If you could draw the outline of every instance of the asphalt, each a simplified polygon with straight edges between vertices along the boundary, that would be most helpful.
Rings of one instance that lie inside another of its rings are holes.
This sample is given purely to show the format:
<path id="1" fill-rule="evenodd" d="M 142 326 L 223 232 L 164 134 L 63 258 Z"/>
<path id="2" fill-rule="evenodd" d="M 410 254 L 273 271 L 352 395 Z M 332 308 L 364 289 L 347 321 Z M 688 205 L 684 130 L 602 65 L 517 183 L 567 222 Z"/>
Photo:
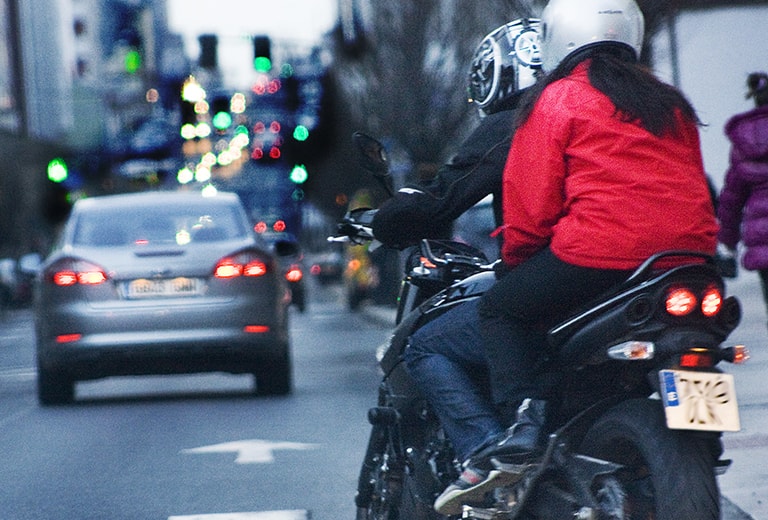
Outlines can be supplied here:
<path id="1" fill-rule="evenodd" d="M 741 270 L 737 278 L 727 281 L 727 292 L 738 297 L 741 303 L 743 316 L 740 324 L 729 339 L 728 344 L 745 344 L 750 350 L 750 360 L 744 365 L 723 367 L 735 375 L 742 429 L 738 432 L 724 434 L 725 457 L 733 461 L 727 472 L 718 478 L 721 491 L 721 520 L 768 520 L 768 412 L 768 391 L 765 386 L 765 379 L 768 375 L 768 351 L 765 347 L 768 320 L 758 277 L 755 273 Z M 366 304 L 361 307 L 361 312 L 368 318 L 385 326 L 394 326 L 396 314 L 394 307 Z"/>

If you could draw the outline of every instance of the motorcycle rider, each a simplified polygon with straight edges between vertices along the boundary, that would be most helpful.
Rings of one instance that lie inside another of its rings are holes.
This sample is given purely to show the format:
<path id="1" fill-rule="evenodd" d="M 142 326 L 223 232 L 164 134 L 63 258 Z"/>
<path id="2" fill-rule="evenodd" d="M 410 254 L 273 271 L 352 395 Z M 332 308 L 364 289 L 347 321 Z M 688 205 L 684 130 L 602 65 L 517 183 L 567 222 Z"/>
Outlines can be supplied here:
<path id="1" fill-rule="evenodd" d="M 401 247 L 416 243 L 423 238 L 443 238 L 452 221 L 488 194 L 493 194 L 498 224 L 502 173 L 510 147 L 514 112 L 522 92 L 535 83 L 540 63 L 537 19 L 520 19 L 505 24 L 488 34 L 477 48 L 470 66 L 469 95 L 482 117 L 480 125 L 462 145 L 452 162 L 442 167 L 433 182 L 424 186 L 406 187 L 381 206 L 373 221 L 373 235 L 385 244 Z M 455 308 L 418 330 L 410 339 L 405 358 L 409 372 L 437 414 L 459 460 L 463 460 L 505 431 L 488 394 L 488 369 L 481 344 L 476 300 Z"/>
<path id="2" fill-rule="evenodd" d="M 547 328 L 564 319 L 579 305 L 621 282 L 650 255 L 664 250 L 683 249 L 714 254 L 717 226 L 704 172 L 695 110 L 680 92 L 659 80 L 638 63 L 644 35 L 644 17 L 634 0 L 550 0 L 542 14 L 542 61 L 546 76 L 533 87 L 519 109 L 515 135 L 503 176 L 503 209 L 504 215 L 502 259 L 508 270 L 481 299 L 479 309 L 484 348 L 489 364 L 493 401 L 513 425 L 487 448 L 465 462 L 462 474 L 434 503 L 440 514 L 460 514 L 461 504 L 481 500 L 489 489 L 515 482 L 543 448 L 548 394 L 537 378 L 543 372 Z"/>

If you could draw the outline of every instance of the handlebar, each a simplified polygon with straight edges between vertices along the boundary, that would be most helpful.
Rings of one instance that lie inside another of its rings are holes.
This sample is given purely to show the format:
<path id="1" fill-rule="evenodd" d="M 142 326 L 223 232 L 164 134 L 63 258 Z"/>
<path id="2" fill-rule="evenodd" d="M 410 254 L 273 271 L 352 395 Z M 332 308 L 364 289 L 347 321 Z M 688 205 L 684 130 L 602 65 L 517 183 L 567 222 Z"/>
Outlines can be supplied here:
<path id="1" fill-rule="evenodd" d="M 377 210 L 366 208 L 362 208 L 349 211 L 337 225 L 336 233 L 327 239 L 330 242 L 350 242 L 356 244 L 361 244 L 375 240 L 372 229 L 372 222 Z"/>
<path id="2" fill-rule="evenodd" d="M 360 208 L 348 212 L 337 226 L 335 234 L 327 238 L 328 242 L 362 244 L 373 241 L 377 247 L 379 243 L 376 240 L 372 230 L 372 223 L 377 210 L 368 208 Z M 440 257 L 433 252 L 430 240 L 422 239 L 420 243 L 420 255 L 435 266 L 460 266 L 469 267 L 479 270 L 493 270 L 496 262 L 488 264 L 486 259 L 468 255 L 448 252 L 443 252 Z"/>

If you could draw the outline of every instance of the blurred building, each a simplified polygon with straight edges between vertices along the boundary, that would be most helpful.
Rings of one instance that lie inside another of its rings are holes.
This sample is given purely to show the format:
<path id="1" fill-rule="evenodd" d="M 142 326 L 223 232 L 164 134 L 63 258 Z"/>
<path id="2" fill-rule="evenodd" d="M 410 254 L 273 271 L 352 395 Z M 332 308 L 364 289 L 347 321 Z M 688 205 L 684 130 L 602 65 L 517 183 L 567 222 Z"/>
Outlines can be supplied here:
<path id="1" fill-rule="evenodd" d="M 172 105 L 177 99 L 176 91 L 189 67 L 179 37 L 168 33 L 165 0 L 0 0 L 0 256 L 14 256 L 48 247 L 56 224 L 66 211 L 66 199 L 85 189 L 107 189 L 99 184 L 108 179 L 113 163 L 132 153 L 130 137 L 154 118 L 160 119 L 178 111 Z M 48 180 L 46 171 L 50 160 L 61 157 L 66 178 L 57 183 Z"/>

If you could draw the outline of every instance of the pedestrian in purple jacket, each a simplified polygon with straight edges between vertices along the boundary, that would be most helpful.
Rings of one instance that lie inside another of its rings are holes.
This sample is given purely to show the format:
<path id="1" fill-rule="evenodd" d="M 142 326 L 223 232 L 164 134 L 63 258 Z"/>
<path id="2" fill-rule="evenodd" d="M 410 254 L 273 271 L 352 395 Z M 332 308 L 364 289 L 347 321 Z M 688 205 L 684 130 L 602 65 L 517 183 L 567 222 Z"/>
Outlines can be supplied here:
<path id="1" fill-rule="evenodd" d="M 734 253 L 739 242 L 743 242 L 744 250 L 742 264 L 745 269 L 758 271 L 762 282 L 764 298 L 768 305 L 768 74 L 761 72 L 750 73 L 747 80 L 748 92 L 746 97 L 754 99 L 756 108 L 734 116 L 725 125 L 725 132 L 731 142 L 730 164 L 719 200 L 718 216 L 720 223 L 718 241 Z"/>

